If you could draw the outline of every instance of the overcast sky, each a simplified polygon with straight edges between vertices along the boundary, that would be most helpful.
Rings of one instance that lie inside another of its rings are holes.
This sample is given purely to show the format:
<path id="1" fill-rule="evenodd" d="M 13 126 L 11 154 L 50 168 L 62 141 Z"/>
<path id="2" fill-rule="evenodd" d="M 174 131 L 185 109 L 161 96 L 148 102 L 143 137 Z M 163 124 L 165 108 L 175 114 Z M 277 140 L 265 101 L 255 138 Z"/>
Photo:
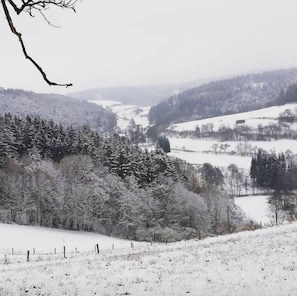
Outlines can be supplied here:
<path id="1" fill-rule="evenodd" d="M 47 86 L 41 76 L 29 61 L 25 60 L 16 37 L 11 34 L 1 11 L 0 34 L 0 86 L 7 88 L 20 88 L 40 92 L 50 92 L 63 93 L 98 87 L 147 84 L 188 81 L 197 79 L 241 74 L 281 68 L 297 67 L 297 40 L 296 36 L 297 20 L 297 0 L 82 0 L 76 6 L 77 13 L 60 9 L 51 9 L 47 14 L 50 21 L 60 28 L 50 27 L 40 15 L 32 18 L 27 15 L 21 18 L 11 13 L 14 18 L 17 29 L 22 32 L 28 51 L 40 64 L 47 73 L 50 80 L 61 83 L 73 82 L 74 86 L 67 89 Z"/>

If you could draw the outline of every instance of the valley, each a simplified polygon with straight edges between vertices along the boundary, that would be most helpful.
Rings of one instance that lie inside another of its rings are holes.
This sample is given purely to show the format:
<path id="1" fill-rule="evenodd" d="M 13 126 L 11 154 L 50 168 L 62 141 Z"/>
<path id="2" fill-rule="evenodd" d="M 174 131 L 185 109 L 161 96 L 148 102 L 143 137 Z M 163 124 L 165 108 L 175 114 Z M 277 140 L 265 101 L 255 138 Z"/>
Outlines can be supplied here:
<path id="1" fill-rule="evenodd" d="M 170 141 L 171 151 L 168 155 L 172 157 L 177 157 L 197 167 L 201 167 L 205 163 L 209 163 L 214 166 L 219 167 L 223 172 L 227 172 L 230 165 L 236 165 L 244 176 L 248 176 L 251 166 L 252 157 L 259 148 L 269 152 L 278 153 L 289 151 L 296 155 L 297 153 L 297 139 L 285 139 L 260 141 L 242 139 L 231 141 L 221 141 L 210 136 L 201 138 L 194 137 L 188 132 L 194 132 L 197 127 L 203 127 L 211 124 L 213 133 L 217 132 L 223 125 L 229 128 L 236 128 L 238 120 L 243 120 L 246 127 L 257 130 L 259 126 L 265 127 L 270 125 L 274 126 L 278 124 L 278 116 L 287 109 L 294 113 L 297 108 L 297 104 L 287 104 L 282 106 L 274 106 L 258 110 L 192 121 L 170 125 L 164 132 Z M 235 196 L 235 203 L 243 210 L 247 217 L 257 223 L 268 226 L 274 223 L 273 214 L 269 205 L 267 195 L 255 194 L 250 187 L 241 190 L 241 196 Z M 133 118 L 137 124 L 141 125 L 144 130 L 149 126 L 148 119 L 148 107 L 140 113 L 136 114 L 137 106 L 128 106 L 110 101 L 102 101 L 98 100 L 92 102 L 100 105 L 109 107 L 116 114 L 118 121 L 118 126 L 122 131 L 126 131 L 130 120 Z M 147 143 L 139 145 L 146 149 L 154 149 L 154 145 Z M 297 130 L 297 123 L 291 123 L 289 128 L 292 130 Z M 230 190 L 227 179 L 225 182 L 225 190 Z M 228 147 L 222 151 L 218 148 L 222 145 Z M 243 153 L 242 145 L 246 147 L 245 153 Z"/>

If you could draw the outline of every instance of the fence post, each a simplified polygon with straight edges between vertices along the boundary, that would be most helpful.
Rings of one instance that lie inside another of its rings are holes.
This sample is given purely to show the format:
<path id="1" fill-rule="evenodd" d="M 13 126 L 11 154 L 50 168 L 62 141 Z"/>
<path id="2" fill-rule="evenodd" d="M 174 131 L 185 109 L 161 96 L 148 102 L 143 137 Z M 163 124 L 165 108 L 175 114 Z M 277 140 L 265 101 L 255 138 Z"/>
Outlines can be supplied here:
<path id="1" fill-rule="evenodd" d="M 14 248 L 12 248 L 12 255 L 14 255 Z"/>
<path id="2" fill-rule="evenodd" d="M 96 248 L 98 255 L 100 251 L 99 248 L 99 244 L 96 244 Z"/>
<path id="3" fill-rule="evenodd" d="M 27 262 L 29 262 L 30 252 L 31 251 L 27 250 Z"/>
<path id="4" fill-rule="evenodd" d="M 66 247 L 64 245 L 63 248 L 64 258 L 66 258 Z"/>
<path id="5" fill-rule="evenodd" d="M 33 248 L 33 255 L 35 255 L 35 248 Z"/>

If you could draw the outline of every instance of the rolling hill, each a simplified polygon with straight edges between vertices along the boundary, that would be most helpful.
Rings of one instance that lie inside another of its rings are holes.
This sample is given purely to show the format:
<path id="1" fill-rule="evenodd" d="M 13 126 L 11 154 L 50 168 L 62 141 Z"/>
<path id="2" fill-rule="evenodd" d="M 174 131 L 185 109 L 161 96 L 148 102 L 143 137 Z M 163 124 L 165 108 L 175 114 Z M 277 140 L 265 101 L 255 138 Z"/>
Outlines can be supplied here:
<path id="1" fill-rule="evenodd" d="M 287 70 L 282 70 L 239 76 L 231 79 L 219 80 L 190 89 L 171 97 L 154 106 L 150 109 L 149 118 L 150 123 L 160 126 L 167 126 L 172 123 L 182 122 L 199 119 L 231 114 L 265 108 L 266 106 L 270 106 L 273 101 L 276 105 L 277 99 L 280 93 L 297 80 L 297 69 L 291 69 Z"/>
<path id="2" fill-rule="evenodd" d="M 90 128 L 98 130 L 105 131 L 112 129 L 116 124 L 116 118 L 114 114 L 100 106 L 88 102 L 57 94 L 39 94 L 37 93 L 14 89 L 6 89 L 0 88 L 0 115 L 4 115 L 6 112 L 23 118 L 29 115 L 32 117 L 38 116 L 48 120 L 52 120 L 56 123 L 65 126 L 81 127 L 86 125 L 90 126 Z"/>

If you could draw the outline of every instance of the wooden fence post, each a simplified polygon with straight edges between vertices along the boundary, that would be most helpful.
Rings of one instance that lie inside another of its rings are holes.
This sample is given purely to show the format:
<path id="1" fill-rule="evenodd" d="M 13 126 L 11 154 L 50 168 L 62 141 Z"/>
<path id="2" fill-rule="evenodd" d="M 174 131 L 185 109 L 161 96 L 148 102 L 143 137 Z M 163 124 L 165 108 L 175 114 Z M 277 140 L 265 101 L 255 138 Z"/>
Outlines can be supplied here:
<path id="1" fill-rule="evenodd" d="M 66 258 L 66 247 L 64 245 L 63 248 L 64 258 Z"/>
<path id="2" fill-rule="evenodd" d="M 31 251 L 27 250 L 27 262 L 29 262 L 30 252 Z"/>
<path id="3" fill-rule="evenodd" d="M 96 248 L 98 255 L 100 253 L 99 246 L 99 244 L 96 244 Z"/>

